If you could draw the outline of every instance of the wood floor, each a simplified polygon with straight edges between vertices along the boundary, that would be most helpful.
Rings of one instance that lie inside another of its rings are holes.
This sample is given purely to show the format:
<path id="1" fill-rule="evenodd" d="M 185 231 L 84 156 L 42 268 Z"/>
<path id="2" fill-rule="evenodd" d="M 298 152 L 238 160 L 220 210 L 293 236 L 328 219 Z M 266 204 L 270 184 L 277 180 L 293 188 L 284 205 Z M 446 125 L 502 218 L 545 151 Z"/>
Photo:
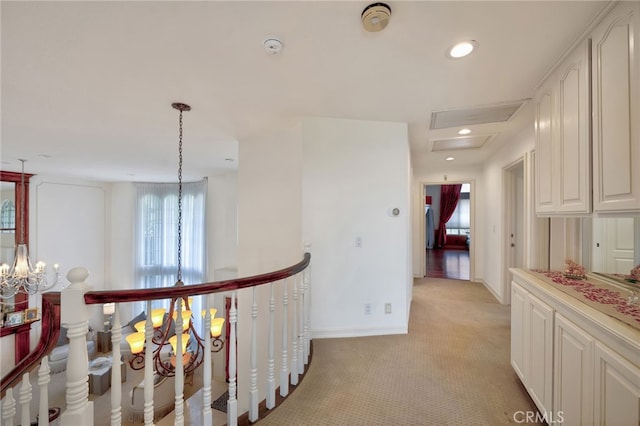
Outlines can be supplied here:
<path id="1" fill-rule="evenodd" d="M 426 252 L 426 277 L 466 280 L 470 280 L 470 270 L 469 251 L 461 249 L 428 249 Z"/>

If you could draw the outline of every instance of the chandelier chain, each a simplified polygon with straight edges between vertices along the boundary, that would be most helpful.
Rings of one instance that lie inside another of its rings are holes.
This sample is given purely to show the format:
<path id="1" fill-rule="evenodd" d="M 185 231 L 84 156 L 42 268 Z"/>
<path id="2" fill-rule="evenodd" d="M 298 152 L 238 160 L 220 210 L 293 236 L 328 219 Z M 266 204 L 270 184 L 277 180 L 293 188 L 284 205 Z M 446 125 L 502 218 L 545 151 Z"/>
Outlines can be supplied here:
<path id="1" fill-rule="evenodd" d="M 183 112 L 181 108 L 179 115 L 179 156 L 178 179 L 178 231 L 177 235 L 178 241 L 177 248 L 178 246 L 177 257 L 177 281 L 182 282 L 181 262 L 182 254 L 182 174 L 183 152 L 182 146 L 183 142 Z"/>
<path id="2" fill-rule="evenodd" d="M 22 244 L 24 243 L 25 235 L 25 207 L 26 197 L 28 197 L 24 189 L 25 189 L 24 167 L 25 159 L 18 159 L 21 163 L 21 184 L 22 198 L 20 201 L 20 213 L 21 217 L 20 222 L 21 222 L 20 237 L 19 243 Z"/>

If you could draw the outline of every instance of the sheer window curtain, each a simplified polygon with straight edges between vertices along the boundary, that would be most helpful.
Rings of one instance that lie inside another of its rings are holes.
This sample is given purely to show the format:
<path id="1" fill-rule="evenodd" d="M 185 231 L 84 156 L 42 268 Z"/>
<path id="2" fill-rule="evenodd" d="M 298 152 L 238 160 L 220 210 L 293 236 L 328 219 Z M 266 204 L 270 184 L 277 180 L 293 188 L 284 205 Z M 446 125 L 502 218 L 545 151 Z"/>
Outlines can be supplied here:
<path id="1" fill-rule="evenodd" d="M 177 278 L 177 238 L 178 204 L 178 183 L 136 183 L 135 242 L 135 260 L 134 285 L 135 289 L 169 287 L 175 285 Z M 206 179 L 198 182 L 183 183 L 182 190 L 182 281 L 186 284 L 196 284 L 203 283 L 207 275 L 206 266 L 206 222 L 205 217 L 207 182 Z M 200 331 L 202 320 L 200 313 L 202 309 L 201 297 L 194 297 L 191 308 L 193 319 L 197 325 L 196 330 Z M 134 316 L 146 309 L 146 302 L 137 302 L 134 307 Z M 153 307 L 164 307 L 169 310 L 169 301 L 153 301 Z"/>

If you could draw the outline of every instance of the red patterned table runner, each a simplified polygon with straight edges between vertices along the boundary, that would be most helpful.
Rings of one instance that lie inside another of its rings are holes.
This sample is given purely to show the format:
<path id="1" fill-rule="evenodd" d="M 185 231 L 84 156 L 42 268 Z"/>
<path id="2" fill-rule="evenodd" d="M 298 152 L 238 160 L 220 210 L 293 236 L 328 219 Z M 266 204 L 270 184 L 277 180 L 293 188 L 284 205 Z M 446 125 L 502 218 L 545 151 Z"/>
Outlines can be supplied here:
<path id="1" fill-rule="evenodd" d="M 565 277 L 561 271 L 555 271 L 532 270 L 530 271 L 539 277 L 545 282 L 584 303 L 598 310 L 627 324 L 636 329 L 640 330 L 640 305 L 636 304 L 631 304 L 628 302 L 631 291 L 622 290 L 612 285 L 602 282 L 595 283 L 584 279 L 574 279 Z"/>

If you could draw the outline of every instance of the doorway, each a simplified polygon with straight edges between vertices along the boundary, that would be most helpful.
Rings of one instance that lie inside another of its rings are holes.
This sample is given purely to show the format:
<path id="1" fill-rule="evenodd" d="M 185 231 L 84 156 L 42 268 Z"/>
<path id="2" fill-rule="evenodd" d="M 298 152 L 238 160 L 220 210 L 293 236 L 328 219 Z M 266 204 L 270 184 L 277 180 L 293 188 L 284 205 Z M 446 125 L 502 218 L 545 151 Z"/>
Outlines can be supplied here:
<path id="1" fill-rule="evenodd" d="M 425 199 L 424 199 L 426 260 L 425 277 L 465 280 L 470 280 L 471 272 L 471 250 L 472 186 L 470 182 L 463 182 L 455 185 L 460 185 L 457 202 L 453 211 L 448 212 L 450 216 L 443 228 L 440 219 L 443 207 L 442 202 L 448 195 L 441 184 L 428 184 L 424 186 Z M 440 231 L 441 226 L 445 232 Z"/>
<path id="2" fill-rule="evenodd" d="M 505 273 L 505 285 L 503 286 L 502 303 L 509 304 L 511 295 L 510 276 L 509 268 L 520 268 L 525 267 L 526 251 L 525 242 L 527 238 L 525 232 L 525 174 L 524 159 L 521 159 L 503 169 L 504 185 L 504 204 L 505 230 L 504 243 Z"/>

